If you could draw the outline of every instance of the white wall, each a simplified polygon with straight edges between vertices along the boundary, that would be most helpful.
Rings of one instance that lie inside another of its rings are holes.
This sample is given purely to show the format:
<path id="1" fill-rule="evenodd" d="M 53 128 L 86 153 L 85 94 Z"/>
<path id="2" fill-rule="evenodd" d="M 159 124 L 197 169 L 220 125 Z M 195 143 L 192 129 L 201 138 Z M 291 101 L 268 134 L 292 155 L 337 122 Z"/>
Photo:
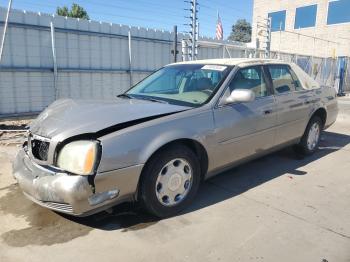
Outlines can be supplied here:
<path id="1" fill-rule="evenodd" d="M 277 0 L 254 0 L 253 19 L 252 30 L 253 28 L 253 43 L 257 37 L 257 21 L 261 22 L 268 17 L 268 13 L 277 11 L 286 10 L 286 24 L 285 29 L 294 33 L 282 32 L 272 32 L 271 50 L 314 56 L 324 57 L 341 56 L 350 56 L 350 27 L 350 23 L 331 25 L 327 25 L 328 5 L 329 0 L 295 0 L 291 1 Z M 315 4 L 319 5 L 318 6 L 316 21 L 316 26 L 311 28 L 294 29 L 294 25 L 296 9 L 298 7 L 306 6 Z M 321 39 L 325 39 L 330 41 L 317 40 L 302 35 L 314 36 Z M 261 40 L 263 38 L 258 36 Z M 349 38 L 348 40 L 342 38 Z M 299 33 L 300 35 L 294 34 Z"/>

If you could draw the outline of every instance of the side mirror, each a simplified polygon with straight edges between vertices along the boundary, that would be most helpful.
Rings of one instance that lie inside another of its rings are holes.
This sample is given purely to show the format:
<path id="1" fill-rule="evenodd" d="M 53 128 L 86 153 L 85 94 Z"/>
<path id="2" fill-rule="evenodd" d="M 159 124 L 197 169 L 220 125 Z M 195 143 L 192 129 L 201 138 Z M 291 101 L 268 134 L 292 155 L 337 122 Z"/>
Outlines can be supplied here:
<path id="1" fill-rule="evenodd" d="M 255 100 L 255 96 L 254 92 L 248 89 L 236 89 L 231 92 L 230 96 L 226 98 L 225 103 L 226 104 L 237 102 L 250 102 Z"/>

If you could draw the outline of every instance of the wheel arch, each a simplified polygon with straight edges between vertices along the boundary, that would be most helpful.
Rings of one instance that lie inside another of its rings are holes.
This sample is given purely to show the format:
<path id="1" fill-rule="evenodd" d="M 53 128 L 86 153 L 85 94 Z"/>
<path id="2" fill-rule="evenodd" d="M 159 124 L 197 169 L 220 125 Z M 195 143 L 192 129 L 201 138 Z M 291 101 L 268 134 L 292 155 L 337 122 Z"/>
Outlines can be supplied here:
<path id="1" fill-rule="evenodd" d="M 327 112 L 325 108 L 323 107 L 321 107 L 316 110 L 315 111 L 310 118 L 309 122 L 314 116 L 316 116 L 320 117 L 320 118 L 322 122 L 322 128 L 324 128 L 327 120 Z"/>
<path id="2" fill-rule="evenodd" d="M 149 160 L 160 151 L 164 150 L 169 147 L 175 144 L 179 144 L 183 145 L 187 147 L 197 156 L 200 163 L 201 171 L 201 175 L 203 178 L 208 169 L 208 163 L 209 163 L 208 159 L 208 155 L 207 151 L 201 142 L 191 138 L 178 138 L 180 139 L 175 139 L 167 142 L 160 146 L 150 154 L 145 163 L 145 166 Z"/>
<path id="3" fill-rule="evenodd" d="M 209 160 L 207 151 L 206 149 L 201 142 L 191 138 L 178 138 L 180 139 L 175 139 L 167 142 L 160 146 L 150 154 L 145 162 L 144 166 L 141 173 L 136 192 L 135 196 L 135 200 L 139 198 L 139 193 L 140 183 L 146 167 L 151 158 L 155 156 L 156 154 L 165 149 L 177 144 L 183 145 L 189 148 L 198 158 L 200 165 L 201 180 L 203 180 L 208 169 Z"/>

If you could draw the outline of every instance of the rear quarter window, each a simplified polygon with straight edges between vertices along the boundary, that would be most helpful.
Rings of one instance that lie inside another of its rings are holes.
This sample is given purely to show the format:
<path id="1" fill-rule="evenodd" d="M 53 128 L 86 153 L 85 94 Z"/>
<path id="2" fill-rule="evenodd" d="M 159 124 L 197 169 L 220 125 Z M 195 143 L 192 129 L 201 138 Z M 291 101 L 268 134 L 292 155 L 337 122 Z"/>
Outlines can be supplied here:
<path id="1" fill-rule="evenodd" d="M 301 88 L 308 89 L 315 89 L 320 88 L 320 84 L 315 80 L 311 77 L 297 65 L 295 64 L 291 64 L 291 67 L 294 72 L 297 76 L 300 84 L 301 84 Z"/>
<path id="2" fill-rule="evenodd" d="M 291 69 L 290 68 L 290 72 L 293 78 L 294 82 L 295 89 L 296 91 L 300 91 L 305 90 L 302 86 L 301 82 L 300 81 L 295 72 Z"/>

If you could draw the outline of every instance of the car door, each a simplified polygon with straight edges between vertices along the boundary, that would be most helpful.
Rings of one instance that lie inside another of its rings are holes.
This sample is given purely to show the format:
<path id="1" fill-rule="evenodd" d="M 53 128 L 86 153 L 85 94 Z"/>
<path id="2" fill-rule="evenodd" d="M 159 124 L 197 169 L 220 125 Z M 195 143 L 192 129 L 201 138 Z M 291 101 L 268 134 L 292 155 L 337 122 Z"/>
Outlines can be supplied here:
<path id="1" fill-rule="evenodd" d="M 269 75 L 270 80 L 274 89 L 275 97 L 277 105 L 277 128 L 276 143 L 277 145 L 289 142 L 301 137 L 305 129 L 309 115 L 309 110 L 310 106 L 308 102 L 312 96 L 309 91 L 302 88 L 298 80 L 289 65 L 283 64 L 276 64 L 274 65 L 266 65 L 265 67 L 267 75 Z"/>
<path id="2" fill-rule="evenodd" d="M 224 166 L 264 151 L 274 146 L 274 142 L 275 132 L 274 128 L 277 120 L 275 99 L 272 93 L 271 88 L 267 82 L 262 66 L 254 66 L 242 68 L 238 71 L 230 82 L 225 92 L 224 99 L 235 89 L 250 89 L 254 92 L 256 97 L 254 101 L 243 103 L 234 103 L 222 105 L 214 109 L 215 133 L 215 138 L 217 142 L 217 152 L 214 163 L 218 167 Z"/>

